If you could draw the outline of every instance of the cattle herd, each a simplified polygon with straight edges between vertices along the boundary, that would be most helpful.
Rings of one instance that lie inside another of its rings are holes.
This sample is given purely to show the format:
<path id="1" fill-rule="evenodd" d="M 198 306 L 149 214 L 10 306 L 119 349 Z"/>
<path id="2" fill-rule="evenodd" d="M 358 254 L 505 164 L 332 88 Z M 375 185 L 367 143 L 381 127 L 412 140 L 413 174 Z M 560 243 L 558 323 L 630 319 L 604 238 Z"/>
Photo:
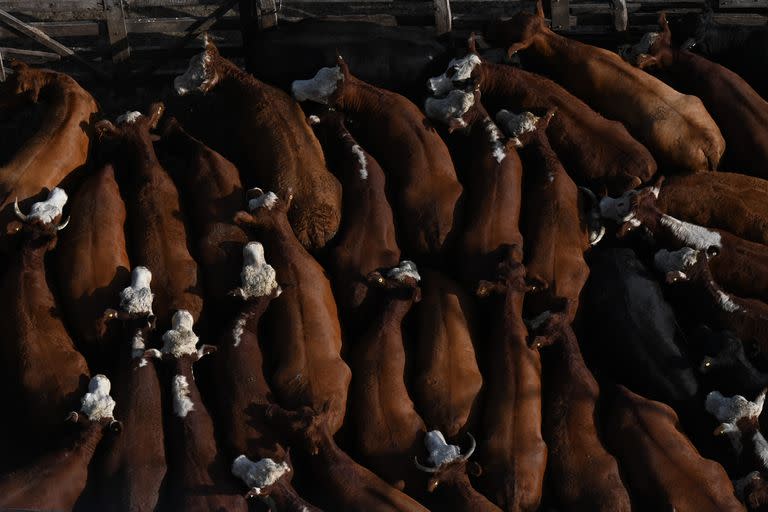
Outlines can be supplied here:
<path id="1" fill-rule="evenodd" d="M 662 13 L 659 30 L 615 53 L 566 38 L 548 29 L 539 3 L 535 11 L 492 23 L 426 84 L 427 101 L 413 100 L 357 78 L 343 57 L 283 90 L 261 81 L 221 56 L 209 39 L 163 102 L 107 120 L 94 98 L 68 75 L 15 63 L 0 91 L 0 381 L 4 412 L 0 427 L 0 509 L 110 511 L 606 511 L 677 511 L 768 510 L 768 443 L 760 428 L 768 379 L 768 103 L 740 75 L 676 42 Z M 522 67 L 486 57 L 489 43 L 520 59 Z"/>

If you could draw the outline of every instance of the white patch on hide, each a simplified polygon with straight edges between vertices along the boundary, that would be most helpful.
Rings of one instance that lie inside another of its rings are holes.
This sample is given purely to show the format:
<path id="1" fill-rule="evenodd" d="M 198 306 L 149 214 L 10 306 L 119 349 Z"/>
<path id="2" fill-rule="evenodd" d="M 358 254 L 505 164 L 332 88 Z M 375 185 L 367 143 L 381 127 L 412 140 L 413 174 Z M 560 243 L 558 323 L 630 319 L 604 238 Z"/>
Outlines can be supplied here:
<path id="1" fill-rule="evenodd" d="M 255 462 L 250 460 L 244 455 L 239 455 L 233 462 L 231 470 L 233 475 L 242 480 L 246 485 L 254 490 L 256 494 L 260 494 L 262 489 L 275 484 L 278 480 L 291 471 L 290 466 L 285 462 L 277 463 L 270 458 L 265 458 Z"/>
<path id="2" fill-rule="evenodd" d="M 502 108 L 496 115 L 496 121 L 501 128 L 512 141 L 516 147 L 522 147 L 519 137 L 524 134 L 535 131 L 538 122 L 540 118 L 529 112 L 524 112 L 518 115 L 512 113 Z"/>
<path id="3" fill-rule="evenodd" d="M 506 156 L 507 156 L 505 147 L 502 139 L 502 135 L 495 123 L 490 119 L 486 119 L 484 126 L 485 130 L 489 137 L 490 142 L 493 149 L 492 153 L 498 164 L 501 163 Z"/>
<path id="4" fill-rule="evenodd" d="M 718 289 L 717 294 L 717 299 L 718 303 L 723 310 L 731 313 L 740 311 L 741 307 L 733 301 L 732 297 L 728 294 Z"/>
<path id="5" fill-rule="evenodd" d="M 145 267 L 141 266 L 136 266 L 132 272 L 132 276 L 131 285 L 122 290 L 120 294 L 120 307 L 125 312 L 133 314 L 145 314 L 149 315 L 153 314 L 152 309 L 152 304 L 154 296 L 150 288 L 152 276 L 151 272 Z"/>
<path id="6" fill-rule="evenodd" d="M 240 316 L 237 320 L 233 329 L 232 333 L 234 341 L 233 346 L 237 347 L 240 344 L 241 338 L 244 332 L 244 327 L 246 323 L 246 317 Z"/>
<path id="7" fill-rule="evenodd" d="M 212 57 L 206 50 L 190 59 L 190 63 L 185 73 L 177 77 L 174 81 L 174 87 L 178 95 L 185 95 L 192 91 L 198 91 L 205 92 L 213 86 L 215 81 L 215 74 L 210 68 Z"/>
<path id="8" fill-rule="evenodd" d="M 196 345 L 199 339 L 192 329 L 194 322 L 192 315 L 187 310 L 178 310 L 172 318 L 172 329 L 168 330 L 162 337 L 164 345 L 161 351 L 164 354 L 170 354 L 174 357 L 178 358 L 187 355 L 192 355 L 197 353 Z"/>
<path id="9" fill-rule="evenodd" d="M 442 96 L 446 94 L 454 88 L 454 83 L 466 81 L 470 78 L 475 66 L 481 64 L 481 60 L 476 54 L 469 54 L 463 58 L 451 60 L 445 73 L 429 79 L 428 80 L 427 88 L 433 95 Z M 453 70 L 452 76 L 448 76 L 449 70 Z"/>
<path id="10" fill-rule="evenodd" d="M 98 421 L 102 419 L 112 419 L 115 402 L 109 394 L 111 389 L 111 384 L 108 378 L 102 374 L 98 374 L 90 380 L 87 393 L 81 398 L 81 412 L 85 414 L 91 421 Z"/>
<path id="11" fill-rule="evenodd" d="M 326 67 L 319 70 L 313 78 L 306 80 L 297 80 L 292 83 L 291 88 L 292 93 L 295 99 L 300 102 L 308 100 L 323 104 L 328 104 L 329 97 L 336 91 L 339 82 L 344 80 L 344 75 L 338 65 L 334 67 Z"/>
<path id="12" fill-rule="evenodd" d="M 136 330 L 132 339 L 132 356 L 134 359 L 139 358 L 144 356 L 145 348 L 145 344 L 142 332 L 141 330 Z"/>
<path id="13" fill-rule="evenodd" d="M 66 204 L 68 197 L 64 190 L 57 187 L 49 192 L 49 195 L 45 201 L 37 202 L 33 204 L 27 217 L 29 221 L 38 221 L 47 224 L 52 223 L 58 216 L 62 215 L 64 205 Z"/>
<path id="14" fill-rule="evenodd" d="M 657 270 L 663 273 L 672 272 L 684 272 L 695 265 L 698 259 L 698 251 L 689 247 L 685 247 L 676 251 L 671 251 L 664 249 L 658 250 L 654 256 L 654 264 Z"/>
<path id="15" fill-rule="evenodd" d="M 684 245 L 697 249 L 706 250 L 712 247 L 721 248 L 721 238 L 720 234 L 707 228 L 679 220 L 673 217 L 666 215 L 662 215 L 660 223 L 664 226 Z"/>
<path id="16" fill-rule="evenodd" d="M 351 149 L 354 155 L 357 156 L 360 166 L 359 173 L 361 180 L 366 180 L 368 176 L 367 165 L 367 160 L 365 154 L 363 150 L 359 145 L 354 144 Z"/>
<path id="17" fill-rule="evenodd" d="M 270 211 L 275 205 L 278 199 L 277 195 L 273 192 L 270 191 L 252 199 L 248 203 L 248 207 L 251 212 L 259 208 L 265 208 Z"/>
<path id="18" fill-rule="evenodd" d="M 265 262 L 264 249 L 262 244 L 258 242 L 250 242 L 243 248 L 243 255 L 244 261 L 242 270 L 240 275 L 241 279 L 241 287 L 234 292 L 243 299 L 266 296 L 272 293 L 276 290 L 280 295 L 280 290 L 276 278 L 276 273 L 273 267 Z"/>
<path id="19" fill-rule="evenodd" d="M 451 120 L 457 121 L 462 127 L 467 125 L 462 118 L 470 109 L 474 103 L 474 94 L 465 92 L 460 90 L 451 90 L 445 98 L 428 98 L 425 103 L 425 113 L 431 119 L 447 123 Z"/>
<path id="20" fill-rule="evenodd" d="M 439 430 L 434 430 L 427 433 L 425 437 L 425 445 L 429 453 L 428 460 L 434 467 L 439 467 L 454 461 L 461 457 L 460 446 L 452 445 L 447 444 L 443 435 Z"/>
<path id="21" fill-rule="evenodd" d="M 750 418 L 756 420 L 760 415 L 764 406 L 765 396 L 765 391 L 760 393 L 753 403 L 741 395 L 737 395 L 730 397 L 726 397 L 716 390 L 707 395 L 705 403 L 705 409 L 717 419 L 721 423 L 720 428 L 723 428 L 723 433 L 727 434 L 737 454 L 741 453 L 743 449 L 741 441 L 741 433 L 737 425 L 738 421 L 744 418 Z"/>
<path id="22" fill-rule="evenodd" d="M 116 122 L 118 125 L 125 124 L 131 124 L 135 123 L 138 119 L 142 117 L 142 113 L 138 111 L 128 111 L 125 113 L 117 117 Z"/>
<path id="23" fill-rule="evenodd" d="M 418 283 L 421 279 L 415 263 L 409 260 L 403 260 L 398 267 L 394 267 L 387 272 L 387 277 L 402 282 L 407 277 L 415 279 Z"/>
<path id="24" fill-rule="evenodd" d="M 189 389 L 189 385 L 185 376 L 181 375 L 175 375 L 172 384 L 173 406 L 175 414 L 181 418 L 185 418 L 190 411 L 194 410 L 194 405 L 189 397 L 190 393 Z"/>
<path id="25" fill-rule="evenodd" d="M 631 206 L 632 198 L 639 193 L 633 189 L 616 198 L 613 198 L 606 196 L 600 199 L 599 204 L 599 212 L 601 216 L 617 223 L 626 222 L 631 213 Z"/>

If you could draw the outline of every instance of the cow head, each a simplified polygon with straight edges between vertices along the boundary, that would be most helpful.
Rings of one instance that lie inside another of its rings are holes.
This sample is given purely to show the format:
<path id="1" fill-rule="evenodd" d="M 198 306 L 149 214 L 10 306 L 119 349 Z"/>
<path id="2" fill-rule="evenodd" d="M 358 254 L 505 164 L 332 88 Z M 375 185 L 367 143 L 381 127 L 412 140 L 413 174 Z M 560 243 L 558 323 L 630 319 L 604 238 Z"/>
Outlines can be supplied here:
<path id="1" fill-rule="evenodd" d="M 584 201 L 586 213 L 588 232 L 588 238 L 590 246 L 595 246 L 601 241 L 604 236 L 606 231 L 599 208 L 599 202 L 595 194 L 588 187 L 578 187 L 582 195 L 586 200 Z"/>
<path id="2" fill-rule="evenodd" d="M 398 266 L 392 268 L 387 271 L 376 271 L 369 273 L 366 279 L 369 286 L 375 287 L 395 292 L 402 291 L 412 298 L 415 302 L 419 301 L 421 297 L 418 285 L 421 279 L 416 266 L 412 261 L 404 260 Z"/>
<path id="3" fill-rule="evenodd" d="M 428 79 L 427 88 L 432 95 L 439 97 L 445 96 L 454 89 L 461 89 L 474 88 L 473 78 L 477 77 L 475 70 L 482 62 L 481 58 L 476 53 L 474 47 L 474 38 L 470 37 L 470 52 L 464 57 L 450 61 L 446 70 L 443 74 Z"/>
<path id="4" fill-rule="evenodd" d="M 630 47 L 620 54 L 625 60 L 642 69 L 657 66 L 667 66 L 672 63 L 673 53 L 671 48 L 672 38 L 668 22 L 667 23 L 666 14 L 662 12 L 659 18 L 659 25 L 662 32 L 651 32 L 644 34 L 639 43 Z"/>
<path id="5" fill-rule="evenodd" d="M 243 249 L 243 267 L 240 275 L 241 279 L 241 286 L 232 292 L 233 295 L 244 300 L 268 296 L 276 297 L 280 295 L 282 291 L 277 281 L 276 273 L 273 267 L 266 262 L 264 254 L 264 249 L 262 244 L 258 242 L 249 242 Z"/>
<path id="6" fill-rule="evenodd" d="M 234 222 L 244 228 L 257 228 L 273 224 L 278 215 L 286 216 L 294 196 L 290 188 L 286 202 L 282 200 L 275 193 L 270 191 L 265 193 L 261 188 L 255 188 L 247 191 L 249 213 L 242 211 L 237 213 L 234 218 Z"/>
<path id="7" fill-rule="evenodd" d="M 495 21 L 490 24 L 485 32 L 485 36 L 487 40 L 499 46 L 507 47 L 508 56 L 510 57 L 519 51 L 528 48 L 539 34 L 550 32 L 547 26 L 543 11 L 541 0 L 537 0 L 535 14 L 531 14 L 523 11 L 516 13 L 511 19 Z"/>
<path id="8" fill-rule="evenodd" d="M 658 250 L 654 256 L 654 264 L 657 269 L 665 275 L 666 282 L 670 284 L 683 280 L 689 280 L 698 262 L 700 255 L 699 251 L 689 247 L 685 247 L 675 251 L 671 251 L 664 249 Z"/>
<path id="9" fill-rule="evenodd" d="M 61 223 L 63 209 L 68 199 L 67 194 L 61 188 L 54 188 L 48 195 L 47 200 L 33 203 L 28 214 L 24 214 L 19 207 L 18 200 L 14 201 L 14 210 L 17 220 L 9 223 L 7 228 L 9 233 L 21 232 L 33 245 L 39 244 L 51 248 L 55 246 L 58 231 L 63 230 L 69 222 L 68 218 Z"/>
<path id="10" fill-rule="evenodd" d="M 660 176 L 654 185 L 640 190 L 630 190 L 616 198 L 605 196 L 599 201 L 599 212 L 601 217 L 611 220 L 620 226 L 617 232 L 618 237 L 623 237 L 633 230 L 641 226 L 645 220 L 657 213 L 656 203 L 665 177 Z"/>
<path id="11" fill-rule="evenodd" d="M 566 315 L 562 312 L 546 311 L 531 319 L 525 321 L 529 332 L 529 346 L 536 349 L 540 349 L 551 345 L 557 341 L 563 333 L 563 329 L 569 324 Z"/>
<path id="12" fill-rule="evenodd" d="M 537 116 L 530 112 L 524 112 L 518 115 L 512 113 L 507 110 L 503 109 L 496 114 L 496 121 L 504 133 L 508 136 L 515 147 L 524 147 L 534 140 L 538 136 L 544 135 L 552 118 L 555 116 L 555 109 L 551 109 L 542 116 Z"/>
<path id="13" fill-rule="evenodd" d="M 231 467 L 231 471 L 233 475 L 243 481 L 249 488 L 246 498 L 269 495 L 272 487 L 280 480 L 291 472 L 291 467 L 287 461 L 279 463 L 270 458 L 264 458 L 257 461 L 253 461 L 249 459 L 243 454 L 234 459 Z"/>
<path id="14" fill-rule="evenodd" d="M 516 246 L 510 246 L 505 249 L 507 253 L 497 267 L 497 280 L 493 281 L 480 281 L 476 290 L 476 295 L 481 298 L 487 297 L 493 294 L 504 294 L 509 290 L 517 292 L 526 293 L 533 289 L 526 280 L 526 270 L 522 263 L 522 251 L 520 247 Z"/>
<path id="15" fill-rule="evenodd" d="M 115 125 L 108 120 L 101 120 L 95 124 L 96 132 L 100 139 L 113 139 L 123 136 L 128 133 L 132 133 L 136 132 L 141 133 L 156 129 L 159 122 L 165 111 L 165 105 L 161 102 L 155 102 L 150 106 L 147 116 L 138 111 L 128 111 L 117 117 Z"/>
<path id="16" fill-rule="evenodd" d="M 417 456 L 413 460 L 417 468 L 432 475 L 428 483 L 428 491 L 432 492 L 442 483 L 452 482 L 462 478 L 467 469 L 477 474 L 481 471 L 479 465 L 473 463 L 468 466 L 468 460 L 474 452 L 476 445 L 474 438 L 471 434 L 467 433 L 471 445 L 463 455 L 458 446 L 448 444 L 440 430 L 434 430 L 427 433 L 425 437 L 425 445 L 429 454 L 427 459 L 429 466 L 420 463 Z"/>
<path id="17" fill-rule="evenodd" d="M 13 111 L 31 103 L 37 103 L 41 89 L 46 85 L 53 72 L 31 68 L 26 64 L 20 61 L 14 60 L 9 64 L 14 73 L 8 76 L 5 81 L 0 83 L 0 111 Z"/>
<path id="18" fill-rule="evenodd" d="M 464 129 L 471 125 L 477 116 L 472 115 L 479 101 L 480 95 L 478 88 L 471 92 L 467 92 L 457 89 L 453 89 L 444 98 L 428 98 L 425 102 L 425 114 L 431 119 L 439 121 L 448 125 L 449 132 Z"/>
<path id="19" fill-rule="evenodd" d="M 120 310 L 110 309 L 106 310 L 102 316 L 100 329 L 102 333 L 106 332 L 108 322 L 118 319 L 123 322 L 124 331 L 131 334 L 131 358 L 136 359 L 141 359 L 141 365 L 145 365 L 145 341 L 149 338 L 149 333 L 155 329 L 156 318 L 152 310 L 152 304 L 154 297 L 150 287 L 152 275 L 147 267 L 137 266 L 132 271 L 131 285 L 122 290 L 120 294 Z"/>
<path id="20" fill-rule="evenodd" d="M 114 399 L 110 396 L 111 384 L 108 378 L 104 375 L 98 374 L 90 379 L 87 393 L 81 398 L 81 408 L 79 413 L 74 411 L 69 414 L 66 420 L 84 427 L 97 423 L 109 429 L 113 432 L 118 433 L 122 432 L 122 423 L 113 419 L 113 412 L 115 405 Z"/>
<path id="21" fill-rule="evenodd" d="M 192 57 L 185 73 L 175 78 L 174 83 L 175 92 L 179 95 L 185 95 L 192 92 L 195 92 L 204 94 L 211 90 L 217 83 L 219 79 L 219 75 L 216 70 L 216 62 L 219 57 L 219 51 L 206 33 L 203 39 L 204 51 L 199 54 Z"/>
<path id="22" fill-rule="evenodd" d="M 304 406 L 295 411 L 290 411 L 275 405 L 270 405 L 265 412 L 266 419 L 276 427 L 277 431 L 283 432 L 289 439 L 303 444 L 310 455 L 317 455 L 323 442 L 332 437 L 329 432 L 328 426 L 332 403 L 328 400 L 319 411 L 315 411 L 309 407 Z"/>
<path id="23" fill-rule="evenodd" d="M 763 389 L 754 401 L 750 401 L 743 396 L 737 395 L 728 398 L 715 390 L 706 396 L 705 409 L 721 423 L 714 431 L 715 435 L 727 435 L 738 456 L 742 454 L 745 444 L 751 446 L 759 460 L 763 463 L 764 469 L 768 469 L 768 443 L 760 432 L 759 417 L 762 411 L 767 390 Z"/>
<path id="24" fill-rule="evenodd" d="M 334 67 L 325 67 L 320 69 L 313 78 L 306 80 L 297 80 L 292 83 L 291 90 L 294 97 L 298 102 L 309 101 L 329 105 L 336 105 L 334 99 L 338 97 L 342 94 L 343 87 L 345 80 L 350 77 L 348 66 L 341 56 L 337 56 L 337 65 Z"/>

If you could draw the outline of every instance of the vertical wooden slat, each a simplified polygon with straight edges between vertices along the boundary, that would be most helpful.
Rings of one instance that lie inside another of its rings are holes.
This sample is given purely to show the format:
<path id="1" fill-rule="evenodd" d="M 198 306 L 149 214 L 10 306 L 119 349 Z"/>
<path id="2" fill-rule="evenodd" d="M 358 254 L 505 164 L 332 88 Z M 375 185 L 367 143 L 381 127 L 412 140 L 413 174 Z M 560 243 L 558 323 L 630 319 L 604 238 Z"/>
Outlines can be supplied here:
<path id="1" fill-rule="evenodd" d="M 113 63 L 118 63 L 126 60 L 130 55 L 130 49 L 122 0 L 104 0 L 105 18 L 107 26 L 107 35 L 111 50 L 112 59 Z"/>
<path id="2" fill-rule="evenodd" d="M 561 31 L 570 29 L 570 23 L 569 0 L 550 0 L 550 6 L 552 29 Z"/>
<path id="3" fill-rule="evenodd" d="M 6 80 L 6 76 L 3 59 L 3 55 L 1 49 L 0 51 L 0 82 L 4 82 Z"/>
<path id="4" fill-rule="evenodd" d="M 452 17 L 451 13 L 450 0 L 434 0 L 435 12 L 435 23 L 437 36 L 451 31 L 452 27 Z"/>
<path id="5" fill-rule="evenodd" d="M 277 25 L 278 21 L 277 14 L 277 6 L 275 0 L 257 0 L 257 5 L 258 25 L 260 30 L 264 30 Z"/>

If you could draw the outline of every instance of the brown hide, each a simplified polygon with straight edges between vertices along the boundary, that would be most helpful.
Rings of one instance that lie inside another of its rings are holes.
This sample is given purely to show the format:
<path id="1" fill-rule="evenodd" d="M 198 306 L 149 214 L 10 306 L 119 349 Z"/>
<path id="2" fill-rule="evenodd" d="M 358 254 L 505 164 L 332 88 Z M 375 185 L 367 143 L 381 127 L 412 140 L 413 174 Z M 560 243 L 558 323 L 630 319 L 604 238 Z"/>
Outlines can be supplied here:
<path id="1" fill-rule="evenodd" d="M 634 506 L 639 510 L 668 510 L 672 508 L 678 512 L 743 511 L 745 507 L 735 498 L 733 486 L 723 468 L 715 462 L 702 457 L 690 441 L 680 429 L 677 416 L 670 407 L 662 403 L 649 400 L 633 393 L 622 386 L 618 386 L 615 397 L 607 411 L 606 442 L 618 460 L 632 496 Z"/>
<path id="2" fill-rule="evenodd" d="M 423 292 L 421 303 L 416 306 L 415 311 L 418 324 L 418 341 L 415 360 L 412 364 L 414 398 L 420 413 L 429 430 L 438 429 L 449 439 L 453 438 L 465 429 L 469 417 L 475 406 L 482 383 L 482 379 L 477 363 L 470 326 L 473 319 L 472 303 L 457 283 L 436 271 L 421 268 Z"/>
<path id="3" fill-rule="evenodd" d="M 543 327 L 541 334 L 544 338 L 540 345 L 554 345 L 542 350 L 543 381 L 545 393 L 543 404 L 543 433 L 549 452 L 547 473 L 548 483 L 558 501 L 564 509 L 583 512 L 629 512 L 631 508 L 628 494 L 621 479 L 617 462 L 605 449 L 598 434 L 596 407 L 600 392 L 597 382 L 583 360 L 577 339 L 568 322 L 562 315 L 554 314 L 549 323 Z"/>
<path id="4" fill-rule="evenodd" d="M 261 318 L 274 297 L 274 293 L 268 296 L 250 298 L 243 303 L 233 324 L 223 337 L 214 359 L 220 424 L 223 439 L 227 446 L 227 461 L 243 454 L 255 461 L 268 457 L 279 463 L 287 460 L 286 450 L 279 443 L 271 424 L 264 420 L 265 409 L 273 402 L 272 393 L 264 377 L 263 358 L 259 342 L 258 329 Z M 276 504 L 279 510 L 297 512 L 317 510 L 299 497 L 291 483 L 293 472 L 291 467 L 291 472 L 267 489 L 261 491 L 260 496 L 269 496 Z"/>
<path id="5" fill-rule="evenodd" d="M 166 406 L 168 418 L 167 425 L 168 462 L 169 476 L 168 490 L 170 509 L 188 512 L 233 511 L 247 512 L 248 506 L 244 497 L 239 494 L 232 475 L 229 470 L 231 462 L 227 460 L 218 452 L 214 435 L 213 422 L 205 406 L 194 378 L 192 365 L 200 358 L 199 354 L 175 356 L 164 354 L 163 361 L 168 362 L 173 372 L 173 379 L 179 376 L 185 377 L 188 388 L 187 398 L 192 404 L 192 408 L 184 415 L 178 411 L 175 397 L 170 397 L 172 404 Z M 201 347 L 203 354 L 214 347 Z"/>
<path id="6" fill-rule="evenodd" d="M 426 489 L 426 479 L 410 462 L 420 451 L 426 430 L 424 423 L 416 411 L 405 384 L 406 355 L 403 342 L 402 321 L 414 303 L 418 301 L 420 292 L 414 279 L 406 276 L 403 281 L 383 277 L 377 272 L 371 276 L 371 286 L 385 289 L 371 291 L 378 296 L 377 311 L 369 321 L 369 327 L 360 337 L 350 342 L 349 361 L 352 372 L 347 419 L 356 451 L 364 464 L 383 479 L 401 489 L 404 482 L 406 492 L 412 496 L 423 496 Z"/>
<path id="7" fill-rule="evenodd" d="M 119 512 L 147 512 L 155 510 L 160 496 L 160 488 L 167 471 L 160 384 L 154 360 L 144 357 L 142 349 L 137 348 L 135 354 L 133 345 L 137 335 L 148 344 L 154 331 L 151 321 L 144 315 L 132 315 L 122 312 L 117 314 L 121 320 L 122 345 L 120 349 L 120 359 L 117 365 L 117 377 L 113 392 L 116 403 L 116 413 L 122 420 L 124 427 L 121 435 L 106 444 L 103 457 L 97 467 L 98 489 L 100 501 L 99 510 Z"/>
<path id="8" fill-rule="evenodd" d="M 461 461 L 455 461 L 440 468 L 430 479 L 428 486 L 429 490 L 434 494 L 434 503 L 433 510 L 451 510 L 457 512 L 498 512 L 502 510 L 472 487 L 467 473 L 471 470 L 476 477 L 481 473 L 480 466 L 473 462 Z"/>
<path id="9" fill-rule="evenodd" d="M 516 67 L 483 62 L 473 73 L 487 104 L 496 108 L 506 108 L 514 112 L 528 111 L 541 112 L 556 108 L 557 114 L 551 121 L 547 132 L 550 143 L 572 177 L 579 183 L 594 186 L 605 185 L 610 193 L 620 193 L 649 180 L 657 171 L 656 163 L 646 148 L 631 136 L 622 123 L 604 118 L 585 103 L 551 80 Z"/>
<path id="10" fill-rule="evenodd" d="M 492 298 L 486 308 L 492 309 L 490 334 L 484 342 L 484 386 L 483 435 L 479 437 L 479 460 L 485 472 L 478 480 L 479 489 L 505 511 L 533 511 L 539 508 L 547 459 L 547 448 L 541 436 L 541 366 L 539 353 L 527 346 L 527 330 L 522 319 L 522 308 L 525 289 L 525 271 L 521 264 L 512 259 L 502 270 L 502 282 L 492 286 L 491 291 L 502 291 L 502 297 Z M 479 292 L 482 296 L 488 294 L 481 285 Z"/>
<path id="11" fill-rule="evenodd" d="M 328 428 L 327 410 L 318 414 L 313 413 L 309 408 L 303 407 L 300 412 L 290 412 L 273 405 L 268 412 L 268 417 L 274 422 L 276 430 L 294 439 L 295 445 L 307 452 L 314 486 L 318 489 L 318 498 L 326 510 L 342 510 L 346 512 L 427 512 L 427 509 L 411 498 L 386 483 L 369 470 L 358 464 L 337 446 Z"/>
<path id="12" fill-rule="evenodd" d="M 553 79 L 607 118 L 622 122 L 633 136 L 646 146 L 661 167 L 688 172 L 716 170 L 725 148 L 724 140 L 718 128 L 698 98 L 679 93 L 656 78 L 626 63 L 615 53 L 558 35 L 546 26 L 543 14 L 532 15 L 521 11 L 510 20 L 498 22 L 489 30 L 490 39 L 509 48 L 509 54 L 521 51 L 524 61 L 533 63 L 539 68 L 545 69 Z"/>
<path id="13" fill-rule="evenodd" d="M 186 214 L 192 222 L 191 231 L 198 263 L 200 267 L 205 291 L 211 302 L 205 304 L 211 308 L 211 318 L 219 318 L 226 306 L 220 303 L 238 283 L 242 249 L 247 241 L 247 236 L 241 228 L 233 223 L 233 216 L 245 206 L 245 198 L 237 168 L 233 164 L 198 140 L 187 134 L 175 119 L 169 119 L 167 123 L 159 146 L 162 154 L 170 156 L 169 168 L 180 193 Z"/>
<path id="14" fill-rule="evenodd" d="M 270 383 L 278 402 L 283 406 L 296 408 L 306 404 L 318 408 L 329 400 L 331 404 L 329 430 L 334 433 L 341 427 L 346 406 L 347 392 L 351 376 L 349 368 L 340 356 L 341 334 L 336 305 L 329 282 L 321 266 L 307 252 L 292 233 L 286 214 L 290 205 L 277 198 L 274 205 L 257 207 L 250 215 L 244 212 L 238 214 L 238 222 L 252 229 L 258 240 L 263 243 L 267 260 L 274 268 L 283 293 L 273 301 L 265 318 L 271 342 L 265 347 L 272 360 Z"/>
<path id="15" fill-rule="evenodd" d="M 343 114 L 328 110 L 319 114 L 319 122 L 312 125 L 322 145 L 330 168 L 343 184 L 343 211 L 339 232 L 334 242 L 328 267 L 332 277 L 340 313 L 345 316 L 344 325 L 350 330 L 351 324 L 360 323 L 360 317 L 368 318 L 371 312 L 359 310 L 369 292 L 365 280 L 366 276 L 377 269 L 394 267 L 399 263 L 400 251 L 396 241 L 393 214 L 385 194 L 385 176 L 377 161 L 359 145 L 346 128 Z M 366 170 L 362 174 L 363 164 Z"/>
<path id="16" fill-rule="evenodd" d="M 238 166 L 245 186 L 274 190 L 281 198 L 293 193 L 294 201 L 289 212 L 289 219 L 297 238 L 308 249 L 320 249 L 337 233 L 341 214 L 341 187 L 337 179 L 327 170 L 321 147 L 308 124 L 299 105 L 283 91 L 262 82 L 240 69 L 231 62 L 221 57 L 214 45 L 208 42 L 204 55 L 209 61 L 206 65 L 210 78 L 202 94 L 190 99 L 193 110 L 186 125 L 189 130 Z"/>
<path id="17" fill-rule="evenodd" d="M 35 462 L 0 477 L 0 507 L 4 510 L 46 510 L 67 511 L 72 510 L 85 487 L 88 476 L 88 467 L 96 449 L 113 420 L 107 419 L 96 421 L 81 418 L 82 425 L 78 426 L 79 432 L 76 439 L 68 446 L 49 453 Z"/>
<path id="18" fill-rule="evenodd" d="M 538 122 L 536 131 L 520 137 L 526 146 L 519 151 L 525 167 L 525 262 L 528 281 L 536 287 L 535 292 L 526 298 L 526 308 L 532 317 L 547 310 L 562 307 L 558 302 L 564 301 L 567 318 L 571 323 L 576 315 L 580 293 L 589 275 L 589 268 L 582 255 L 590 247 L 586 224 L 582 210 L 585 206 L 578 189 L 563 167 L 549 144 L 546 132 L 551 112 Z"/>
<path id="19" fill-rule="evenodd" d="M 339 60 L 344 77 L 330 101 L 331 105 L 345 112 L 355 123 L 349 126 L 354 136 L 380 163 L 386 174 L 388 191 L 396 218 L 400 247 L 412 258 L 436 258 L 445 250 L 448 237 L 456 223 L 462 187 L 458 181 L 451 157 L 447 148 L 437 132 L 418 107 L 404 97 L 393 92 L 377 88 L 352 76 L 344 62 Z"/>
<path id="20" fill-rule="evenodd" d="M 119 334 L 113 329 L 102 331 L 99 320 L 124 287 L 130 283 L 129 262 L 124 231 L 126 210 L 116 182 L 112 165 L 107 164 L 86 180 L 73 197 L 70 213 L 71 221 L 66 229 L 61 233 L 55 259 L 59 284 L 59 295 L 68 323 L 80 348 L 91 361 L 91 366 L 97 369 L 115 359 Z"/>
<path id="21" fill-rule="evenodd" d="M 25 200 L 34 198 L 39 199 L 42 189 L 52 189 L 61 183 L 68 175 L 84 166 L 88 156 L 91 118 L 99 110 L 95 100 L 70 77 L 53 71 L 32 69 L 21 63 L 12 63 L 15 73 L 0 87 L 0 112 L 6 102 L 42 102 L 46 107 L 42 122 L 35 134 L 16 151 L 9 163 L 0 167 L 0 248 L 7 251 L 6 226 L 13 217 L 13 203 L 17 197 L 23 205 Z"/>
<path id="22" fill-rule="evenodd" d="M 158 330 L 163 332 L 169 328 L 174 311 L 182 309 L 189 311 L 197 321 L 203 305 L 199 287 L 198 268 L 188 249 L 188 237 L 181 210 L 178 192 L 173 182 L 158 160 L 152 144 L 150 129 L 155 127 L 163 109 L 162 105 L 155 104 L 149 117 L 141 116 L 133 122 L 127 121 L 115 127 L 107 121 L 98 122 L 96 127 L 102 137 L 116 144 L 113 159 L 120 183 L 125 185 L 125 197 L 128 214 L 128 232 L 129 252 L 133 266 L 146 266 L 153 274 L 154 306 Z"/>
<path id="23" fill-rule="evenodd" d="M 8 258 L 0 286 L 0 302 L 3 312 L 0 316 L 0 330 L 3 340 L 0 344 L 0 372 L 9 418 L 13 417 L 12 427 L 29 442 L 25 443 L 25 456 L 29 457 L 30 443 L 32 451 L 49 442 L 48 437 L 75 405 L 87 385 L 89 369 L 85 359 L 75 348 L 61 321 L 61 317 L 46 279 L 44 260 L 46 252 L 56 244 L 56 226 L 24 223 L 15 237 L 21 239 L 21 246 Z M 11 435 L 10 439 L 19 439 Z"/>
<path id="24" fill-rule="evenodd" d="M 698 173 L 689 175 L 673 176 L 666 179 L 661 187 L 656 204 L 661 211 L 673 217 L 696 224 L 724 230 L 744 239 L 768 245 L 768 203 L 765 199 L 768 195 L 768 181 L 758 178 L 732 173 Z"/>
<path id="25" fill-rule="evenodd" d="M 721 131 L 726 144 L 721 167 L 749 175 L 768 178 L 768 103 L 737 74 L 724 67 L 701 56 L 684 49 L 672 49 L 671 44 L 671 33 L 663 12 L 660 19 L 661 35 L 638 64 L 641 68 L 654 67 L 660 69 L 678 91 L 699 97 Z"/>

